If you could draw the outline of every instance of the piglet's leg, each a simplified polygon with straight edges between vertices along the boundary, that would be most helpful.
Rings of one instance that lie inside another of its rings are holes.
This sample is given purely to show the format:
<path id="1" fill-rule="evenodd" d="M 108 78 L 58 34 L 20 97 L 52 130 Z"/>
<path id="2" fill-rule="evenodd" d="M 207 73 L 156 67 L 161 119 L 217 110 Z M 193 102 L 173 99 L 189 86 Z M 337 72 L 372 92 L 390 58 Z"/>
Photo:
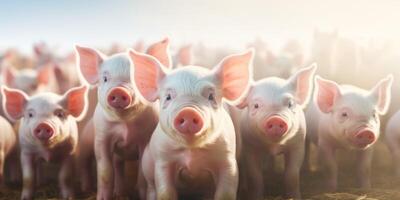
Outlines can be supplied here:
<path id="1" fill-rule="evenodd" d="M 226 163 L 221 163 L 221 166 L 219 167 L 219 171 L 217 179 L 216 188 L 215 198 L 213 199 L 220 200 L 228 200 L 232 199 L 232 200 L 236 199 L 238 183 L 239 179 L 237 163 L 236 164 L 236 160 L 234 157 L 229 159 Z"/>
<path id="2" fill-rule="evenodd" d="M 121 157 L 116 154 L 114 154 L 113 157 L 114 176 L 114 197 L 122 197 L 126 195 L 124 184 L 124 161 Z"/>
<path id="3" fill-rule="evenodd" d="M 173 182 L 173 178 L 175 173 L 169 163 L 166 163 L 162 161 L 159 161 L 155 163 L 155 182 L 157 197 L 158 200 L 177 200 L 177 192 Z"/>
<path id="4" fill-rule="evenodd" d="M 69 156 L 63 160 L 61 164 L 61 167 L 59 173 L 59 184 L 61 192 L 62 198 L 64 199 L 68 199 L 73 198 L 73 192 L 72 183 L 74 164 L 73 162 L 74 160 L 72 156 Z"/>
<path id="5" fill-rule="evenodd" d="M 322 138 L 320 138 L 318 145 L 318 155 L 322 166 L 324 167 L 324 171 L 326 172 L 327 186 L 329 191 L 336 191 L 337 187 L 337 183 L 338 169 L 336 160 L 335 155 L 335 148 L 334 148 L 327 142 Z"/>
<path id="6" fill-rule="evenodd" d="M 33 199 L 34 188 L 35 180 L 35 166 L 34 159 L 33 155 L 25 153 L 22 152 L 20 157 L 21 161 L 23 180 L 23 187 L 21 197 L 22 200 L 28 200 Z"/>
<path id="7" fill-rule="evenodd" d="M 299 176 L 302 163 L 303 163 L 304 151 L 303 145 L 299 145 L 299 147 L 297 148 L 290 149 L 285 155 L 285 171 L 284 178 L 286 193 L 287 197 L 292 198 L 299 199 L 301 198 L 300 189 L 300 180 Z"/>
<path id="8" fill-rule="evenodd" d="M 3 178 L 4 172 L 4 166 L 5 158 L 5 154 L 3 150 L 1 150 L 0 153 L 0 184 L 3 184 L 4 180 L 4 176 Z"/>
<path id="9" fill-rule="evenodd" d="M 264 182 L 263 169 L 262 171 L 263 165 L 263 160 L 261 156 L 259 156 L 263 154 L 259 153 L 253 153 L 257 150 L 250 150 L 250 148 L 246 148 L 246 151 L 242 152 L 240 173 L 243 173 L 243 178 L 245 179 L 245 183 L 244 188 L 240 192 L 240 196 L 244 199 L 264 199 Z M 242 180 L 241 181 L 242 184 Z"/>
<path id="10" fill-rule="evenodd" d="M 112 199 L 113 189 L 114 178 L 111 152 L 109 140 L 105 138 L 101 139 L 96 138 L 95 145 L 94 150 L 95 148 L 95 153 L 97 168 L 97 184 L 98 182 L 97 191 L 97 200 L 107 200 Z"/>
<path id="11" fill-rule="evenodd" d="M 366 189 L 371 187 L 370 179 L 370 175 L 372 158 L 373 150 L 372 148 L 368 148 L 368 149 L 360 151 L 357 152 L 357 160 L 356 158 L 357 166 L 357 170 L 356 168 L 358 182 L 360 187 Z"/>

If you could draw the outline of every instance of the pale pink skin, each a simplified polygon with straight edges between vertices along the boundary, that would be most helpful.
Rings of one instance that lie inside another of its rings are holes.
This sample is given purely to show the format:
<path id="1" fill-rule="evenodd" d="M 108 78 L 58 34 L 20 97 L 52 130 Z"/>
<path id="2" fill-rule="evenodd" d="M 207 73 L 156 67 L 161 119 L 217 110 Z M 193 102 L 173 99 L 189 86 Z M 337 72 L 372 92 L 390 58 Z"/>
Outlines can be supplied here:
<path id="1" fill-rule="evenodd" d="M 1 129 L 0 140 L 0 184 L 4 179 L 4 167 L 6 163 L 5 162 L 7 157 L 12 155 L 17 149 L 17 137 L 15 132 L 13 128 L 9 122 L 4 118 L 0 116 L 0 125 Z M 8 163 L 6 164 L 10 164 L 12 163 Z M 8 161 L 11 162 L 11 160 Z M 14 177 L 9 177 L 12 178 Z M 11 180 L 14 181 L 16 180 Z"/>
<path id="2" fill-rule="evenodd" d="M 233 124 L 228 114 L 222 105 L 222 98 L 232 102 L 236 101 L 247 89 L 250 77 L 249 67 L 252 61 L 253 51 L 242 54 L 227 57 L 213 70 L 195 66 L 187 66 L 171 71 L 167 70 L 156 60 L 150 56 L 131 51 L 130 55 L 135 67 L 135 81 L 141 94 L 150 102 L 160 101 L 160 120 L 143 155 L 141 168 L 147 185 L 146 199 L 177 199 L 179 194 L 183 191 L 189 193 L 194 190 L 210 196 L 215 190 L 214 199 L 236 199 L 238 180 L 238 171 L 236 159 L 236 138 Z M 196 117 L 196 122 L 189 121 L 186 132 L 177 125 L 177 116 Z M 194 185 L 199 186 L 195 188 L 187 187 Z M 215 182 L 215 188 L 211 187 Z M 182 115 L 184 111 L 188 113 Z"/>
<path id="3" fill-rule="evenodd" d="M 373 145 L 377 140 L 380 134 L 380 121 L 379 117 L 387 112 L 390 102 L 391 93 L 390 91 L 393 77 L 390 76 L 380 81 L 374 88 L 369 91 L 348 85 L 339 85 L 335 82 L 323 79 L 319 77 L 316 78 L 316 88 L 314 101 L 307 111 L 306 115 L 308 131 L 307 135 L 308 139 L 318 146 L 318 154 L 326 176 L 327 189 L 334 192 L 337 188 L 337 179 L 338 169 L 336 161 L 335 152 L 338 148 L 357 151 L 357 158 L 355 162 L 357 164 L 356 175 L 360 187 L 367 188 L 371 187 L 370 178 L 370 172 L 372 156 L 372 149 Z M 372 139 L 368 139 L 367 143 L 365 139 L 361 139 L 356 136 L 364 130 L 368 130 Z"/>
<path id="4" fill-rule="evenodd" d="M 40 162 L 39 159 L 60 163 L 61 167 L 59 174 L 59 182 L 62 198 L 73 198 L 73 190 L 69 182 L 73 174 L 73 161 L 77 145 L 78 133 L 76 121 L 81 119 L 85 115 L 87 107 L 87 86 L 80 86 L 82 87 L 73 88 L 67 92 L 62 96 L 51 93 L 43 93 L 29 97 L 23 92 L 19 90 L 2 87 L 2 93 L 4 98 L 3 107 L 8 118 L 13 121 L 20 120 L 19 135 L 19 141 L 21 152 L 21 162 L 23 178 L 23 187 L 21 199 L 32 199 L 34 194 L 34 184 L 38 174 L 36 174 L 37 166 Z M 46 140 L 41 139 L 35 134 L 35 130 L 43 123 L 45 123 L 52 127 L 53 134 Z"/>
<path id="5" fill-rule="evenodd" d="M 392 155 L 393 167 L 395 176 L 400 179 L 400 122 L 400 113 L 398 110 L 390 119 L 387 124 L 386 127 L 385 132 L 385 136 L 386 144 L 388 145 L 390 152 Z"/>
<path id="6" fill-rule="evenodd" d="M 239 167 L 242 179 L 241 183 L 240 192 L 243 197 L 247 199 L 264 199 L 264 194 L 263 169 L 262 164 L 266 154 L 273 155 L 283 154 L 285 158 L 285 169 L 284 180 L 286 192 L 286 196 L 290 198 L 300 198 L 299 178 L 299 174 L 304 155 L 304 148 L 306 129 L 305 118 L 303 110 L 307 104 L 311 95 L 313 86 L 313 77 L 317 66 L 313 66 L 300 70 L 287 80 L 275 77 L 266 78 L 253 83 L 246 97 L 238 107 L 245 108 L 241 113 L 239 120 L 240 121 L 239 132 L 242 138 L 242 149 Z M 266 128 L 270 121 L 278 118 L 283 120 L 287 128 L 282 131 L 277 131 L 283 135 L 276 137 L 272 134 L 277 132 Z"/>
<path id="7" fill-rule="evenodd" d="M 158 111 L 157 106 L 144 100 L 140 95 L 136 88 L 133 78 L 133 67 L 128 57 L 127 53 L 121 53 L 108 57 L 91 48 L 76 46 L 79 59 L 80 71 L 82 75 L 89 83 L 98 87 L 98 101 L 93 118 L 93 122 L 97 125 L 93 128 L 94 134 L 94 153 L 96 158 L 97 170 L 97 199 L 109 199 L 126 195 L 126 191 L 123 183 L 124 177 L 124 160 L 128 159 L 133 160 L 141 157 L 146 146 L 158 122 Z M 168 67 L 171 61 L 168 52 L 168 38 L 153 45 L 148 49 L 148 53 L 154 56 Z M 131 101 L 126 107 L 119 109 L 113 108 L 108 101 L 110 92 L 118 87 L 122 87 L 126 94 L 130 96 Z M 84 177 L 82 185 L 83 189 L 87 190 L 90 183 L 89 172 Z M 90 155 L 90 149 L 82 149 L 83 156 Z M 90 144 L 90 139 L 83 138 L 84 142 Z M 89 161 L 82 158 L 84 160 L 82 164 L 86 166 Z M 90 132 L 91 126 L 89 122 L 86 129 Z M 90 138 L 90 133 L 83 133 L 88 135 L 84 137 Z"/>

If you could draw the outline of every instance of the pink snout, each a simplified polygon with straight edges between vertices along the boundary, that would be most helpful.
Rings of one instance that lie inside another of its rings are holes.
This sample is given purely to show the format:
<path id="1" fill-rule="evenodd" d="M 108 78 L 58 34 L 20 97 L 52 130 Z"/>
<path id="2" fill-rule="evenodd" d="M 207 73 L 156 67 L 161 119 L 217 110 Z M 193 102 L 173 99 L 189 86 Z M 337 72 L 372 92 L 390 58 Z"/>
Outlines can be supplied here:
<path id="1" fill-rule="evenodd" d="M 46 123 L 40 123 L 34 130 L 34 134 L 38 139 L 43 141 L 47 141 L 53 136 L 54 132 L 54 131 L 53 127 Z"/>
<path id="2" fill-rule="evenodd" d="M 204 123 L 201 115 L 199 112 L 192 108 L 183 108 L 177 115 L 174 120 L 174 126 L 176 130 L 185 135 L 193 135 L 199 132 L 202 128 Z"/>
<path id="3" fill-rule="evenodd" d="M 355 134 L 355 142 L 360 146 L 366 146 L 375 142 L 376 138 L 374 132 L 368 129 L 364 129 Z"/>
<path id="4" fill-rule="evenodd" d="M 117 87 L 113 89 L 112 89 L 107 98 L 108 104 L 112 107 L 116 109 L 123 109 L 127 107 L 131 104 L 132 100 L 132 96 L 130 94 L 128 90 L 122 87 Z"/>
<path id="5" fill-rule="evenodd" d="M 267 119 L 264 126 L 266 134 L 274 138 L 280 138 L 287 132 L 288 128 L 288 126 L 286 122 L 283 118 L 276 116 L 272 116 Z"/>

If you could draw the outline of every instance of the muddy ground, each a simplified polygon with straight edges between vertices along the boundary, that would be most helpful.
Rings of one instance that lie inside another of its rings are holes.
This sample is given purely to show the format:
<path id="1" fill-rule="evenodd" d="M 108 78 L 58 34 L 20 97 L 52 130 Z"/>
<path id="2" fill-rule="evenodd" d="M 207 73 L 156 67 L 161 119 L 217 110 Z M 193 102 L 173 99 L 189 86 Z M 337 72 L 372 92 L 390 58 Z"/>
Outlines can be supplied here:
<path id="1" fill-rule="evenodd" d="M 337 193 L 324 193 L 323 173 L 316 171 L 309 174 L 302 174 L 301 187 L 303 199 L 316 200 L 396 200 L 400 200 L 400 180 L 396 179 L 393 175 L 391 167 L 391 157 L 387 148 L 381 141 L 375 147 L 375 153 L 373 162 L 372 179 L 372 189 L 364 190 L 355 188 L 354 154 L 338 152 L 339 166 L 340 170 L 339 179 L 339 189 Z M 281 200 L 283 191 L 282 180 L 282 173 L 279 172 L 279 165 L 277 175 L 266 178 L 266 200 Z M 58 199 L 59 195 L 57 185 L 55 181 L 51 181 L 38 189 L 35 199 L 43 200 L 46 199 Z M 3 186 L 0 190 L 0 200 L 5 200 L 20 199 L 20 187 L 15 185 L 13 186 L 7 185 L 9 186 Z M 88 200 L 95 199 L 95 193 L 88 195 L 77 194 L 77 199 Z M 78 183 L 74 186 L 78 187 Z M 126 177 L 132 177 L 132 175 Z"/>

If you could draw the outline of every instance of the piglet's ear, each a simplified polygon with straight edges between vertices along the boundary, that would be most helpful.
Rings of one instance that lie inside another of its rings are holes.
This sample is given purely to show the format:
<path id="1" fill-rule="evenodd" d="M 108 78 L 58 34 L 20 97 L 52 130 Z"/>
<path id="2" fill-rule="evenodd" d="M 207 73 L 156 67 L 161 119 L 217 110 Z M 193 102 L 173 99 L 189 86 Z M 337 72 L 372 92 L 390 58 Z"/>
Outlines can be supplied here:
<path id="1" fill-rule="evenodd" d="M 216 76 L 222 90 L 222 94 L 225 99 L 232 103 L 237 104 L 237 100 L 247 91 L 251 78 L 252 73 L 251 72 L 251 68 L 253 61 L 254 54 L 254 50 L 252 49 L 242 54 L 237 54 L 229 56 L 224 58 L 220 63 L 214 70 Z"/>
<path id="2" fill-rule="evenodd" d="M 87 95 L 88 91 L 88 86 L 84 85 L 83 86 L 77 87 L 72 88 L 65 93 L 60 103 L 64 108 L 64 109 L 68 111 L 68 114 L 72 115 L 78 121 L 80 121 L 86 114 L 87 109 L 88 105 L 88 99 Z"/>
<path id="3" fill-rule="evenodd" d="M 100 53 L 96 50 L 86 47 L 78 46 L 78 44 L 75 48 L 78 56 L 77 57 L 78 62 L 77 60 L 79 70 L 78 70 L 88 83 L 93 85 L 97 83 L 99 78 L 99 72 L 100 66 L 103 61 L 105 56 Z"/>
<path id="4" fill-rule="evenodd" d="M 316 64 L 312 64 L 312 65 L 306 68 L 300 70 L 289 78 L 288 85 L 290 88 L 294 93 L 295 100 L 297 104 L 304 108 L 305 106 L 308 102 L 312 93 L 313 87 L 313 85 L 314 75 L 317 67 Z"/>
<path id="5" fill-rule="evenodd" d="M 316 91 L 316 96 L 315 96 L 317 104 L 319 108 L 322 112 L 327 113 L 331 112 L 334 106 L 336 101 L 340 98 L 341 98 L 341 93 L 340 88 L 338 84 L 334 82 L 329 80 L 323 79 L 317 75 L 316 80 L 316 86 L 317 84 Z"/>
<path id="6" fill-rule="evenodd" d="M 382 115 L 386 113 L 389 107 L 391 99 L 391 88 L 393 80 L 393 75 L 390 75 L 383 79 L 377 83 L 375 87 L 371 90 L 370 95 L 370 96 L 376 104 L 376 109 L 379 114 Z"/>
<path id="7" fill-rule="evenodd" d="M 161 41 L 154 44 L 149 47 L 146 53 L 156 58 L 159 62 L 165 66 L 165 67 L 170 68 L 172 67 L 172 63 L 170 54 L 169 49 L 169 40 L 170 39 L 166 38 Z"/>
<path id="8" fill-rule="evenodd" d="M 4 66 L 2 71 L 2 75 L 3 83 L 10 87 L 11 87 L 15 78 L 15 73 L 16 73 L 12 66 Z"/>
<path id="9" fill-rule="evenodd" d="M 158 99 L 158 83 L 165 77 L 166 73 L 163 68 L 162 64 L 155 58 L 147 54 L 139 53 L 134 50 L 130 50 L 129 55 L 134 67 L 134 80 L 137 87 L 139 91 L 146 100 L 153 102 Z"/>
<path id="10" fill-rule="evenodd" d="M 9 120 L 14 122 L 18 120 L 23 117 L 23 113 L 26 105 L 28 101 L 28 97 L 23 91 L 15 89 L 11 89 L 4 86 L 2 86 L 1 89 L 2 94 L 3 98 L 3 111 L 4 109 L 6 115 Z"/>
<path id="11" fill-rule="evenodd" d="M 44 85 L 48 85 L 50 81 L 50 78 L 55 75 L 54 70 L 55 70 L 54 65 L 55 64 L 47 64 L 39 69 L 38 72 L 37 79 L 39 84 Z"/>
<path id="12" fill-rule="evenodd" d="M 191 45 L 188 45 L 181 47 L 178 52 L 177 57 L 178 62 L 183 66 L 191 65 L 192 63 L 192 47 Z"/>
<path id="13" fill-rule="evenodd" d="M 245 94 L 238 102 L 236 106 L 237 108 L 242 109 L 243 109 L 248 106 L 248 98 L 251 92 L 253 87 L 251 83 L 250 82 L 249 87 Z"/>

